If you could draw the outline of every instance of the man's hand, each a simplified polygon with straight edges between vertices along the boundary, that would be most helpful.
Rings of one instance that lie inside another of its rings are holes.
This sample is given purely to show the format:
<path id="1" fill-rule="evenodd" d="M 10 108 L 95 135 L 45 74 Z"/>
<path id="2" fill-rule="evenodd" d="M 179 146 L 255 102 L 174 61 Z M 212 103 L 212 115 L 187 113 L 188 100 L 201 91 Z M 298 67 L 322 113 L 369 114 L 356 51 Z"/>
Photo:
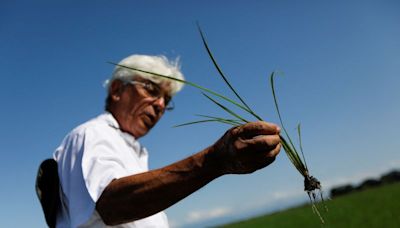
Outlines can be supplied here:
<path id="1" fill-rule="evenodd" d="M 213 147 L 213 154 L 222 168 L 222 174 L 242 174 L 251 173 L 259 169 L 266 167 L 274 161 L 280 150 L 281 146 L 279 134 L 280 132 L 280 128 L 273 124 L 260 121 L 258 122 L 254 122 L 235 127 L 227 131 L 224 136 L 215 143 Z"/>

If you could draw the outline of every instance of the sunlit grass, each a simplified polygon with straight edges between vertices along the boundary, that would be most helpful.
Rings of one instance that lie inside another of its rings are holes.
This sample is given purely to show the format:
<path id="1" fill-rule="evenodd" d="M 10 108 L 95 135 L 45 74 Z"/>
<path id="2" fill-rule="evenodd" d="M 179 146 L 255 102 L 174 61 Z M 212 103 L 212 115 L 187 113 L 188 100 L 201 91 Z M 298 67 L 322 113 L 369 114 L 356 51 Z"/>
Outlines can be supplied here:
<path id="1" fill-rule="evenodd" d="M 313 219 L 308 205 L 305 205 L 270 214 L 257 217 L 242 221 L 217 227 L 232 228 L 262 228 L 266 227 L 281 228 L 292 228 L 299 227 L 316 228 L 327 227 L 334 228 L 352 227 L 356 228 L 363 227 L 374 227 L 379 228 L 383 227 L 388 228 L 400 227 L 400 218 L 399 214 L 400 208 L 400 204 L 398 200 L 400 196 L 400 183 L 394 183 L 357 192 L 353 192 L 333 199 L 326 203 L 330 210 L 330 212 L 324 215 L 326 221 L 323 227 L 317 220 Z"/>

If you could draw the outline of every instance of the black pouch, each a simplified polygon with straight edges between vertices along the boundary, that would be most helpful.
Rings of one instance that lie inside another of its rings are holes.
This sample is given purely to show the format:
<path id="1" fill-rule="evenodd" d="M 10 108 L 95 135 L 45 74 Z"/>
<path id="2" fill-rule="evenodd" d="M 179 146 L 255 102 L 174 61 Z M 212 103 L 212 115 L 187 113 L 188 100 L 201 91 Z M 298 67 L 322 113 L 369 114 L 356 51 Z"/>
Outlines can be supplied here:
<path id="1" fill-rule="evenodd" d="M 58 173 L 57 162 L 53 159 L 46 159 L 40 164 L 36 180 L 36 187 L 35 185 L 36 192 L 42 207 L 47 225 L 51 228 L 55 228 L 56 224 L 56 218 L 58 209 L 60 205 L 59 186 L 59 178 Z"/>

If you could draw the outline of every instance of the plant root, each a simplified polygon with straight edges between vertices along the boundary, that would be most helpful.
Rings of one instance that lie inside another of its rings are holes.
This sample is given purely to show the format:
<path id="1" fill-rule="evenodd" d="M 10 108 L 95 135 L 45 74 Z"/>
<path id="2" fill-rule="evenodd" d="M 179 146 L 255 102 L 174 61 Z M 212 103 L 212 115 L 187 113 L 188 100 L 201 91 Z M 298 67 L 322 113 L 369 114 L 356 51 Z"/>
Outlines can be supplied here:
<path id="1" fill-rule="evenodd" d="M 323 218 L 316 205 L 317 201 L 317 190 L 319 193 L 320 199 L 323 204 L 325 211 L 328 211 L 328 209 L 323 198 L 322 187 L 320 183 L 316 178 L 312 176 L 306 175 L 304 181 L 304 191 L 306 191 L 309 197 L 312 208 L 313 213 L 317 215 L 321 221 L 322 224 L 326 224 Z"/>

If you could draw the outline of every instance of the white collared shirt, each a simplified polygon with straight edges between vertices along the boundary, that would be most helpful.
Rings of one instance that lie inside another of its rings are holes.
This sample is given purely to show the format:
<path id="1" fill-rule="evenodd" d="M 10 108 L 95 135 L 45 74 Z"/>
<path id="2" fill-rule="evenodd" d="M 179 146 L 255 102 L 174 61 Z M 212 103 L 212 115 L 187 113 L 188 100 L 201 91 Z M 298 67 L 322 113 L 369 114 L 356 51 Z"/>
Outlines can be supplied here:
<path id="1" fill-rule="evenodd" d="M 103 191 L 112 180 L 131 175 L 148 171 L 148 152 L 133 136 L 120 130 L 118 123 L 110 113 L 105 113 L 79 126 L 73 130 L 66 136 L 61 144 L 56 150 L 53 157 L 57 161 L 61 187 L 60 191 L 61 201 L 61 208 L 57 214 L 57 228 L 94 227 L 99 228 L 108 227 L 103 222 L 95 209 L 96 203 Z M 114 226 L 124 228 L 149 227 L 168 227 L 167 217 L 163 211 L 149 217 L 126 224 Z"/>

